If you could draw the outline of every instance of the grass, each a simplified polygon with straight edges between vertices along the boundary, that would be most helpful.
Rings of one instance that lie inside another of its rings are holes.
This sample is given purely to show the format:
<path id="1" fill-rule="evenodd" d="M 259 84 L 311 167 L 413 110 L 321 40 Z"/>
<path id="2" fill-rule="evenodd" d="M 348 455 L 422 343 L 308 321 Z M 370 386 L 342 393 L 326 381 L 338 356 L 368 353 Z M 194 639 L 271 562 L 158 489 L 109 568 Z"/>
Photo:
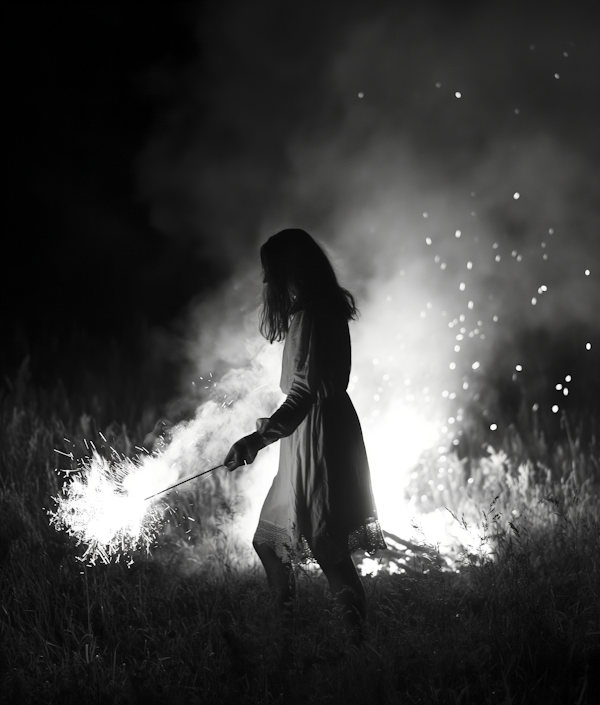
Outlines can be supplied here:
<path id="1" fill-rule="evenodd" d="M 227 525 L 237 506 L 233 487 L 215 482 L 208 500 L 180 495 L 152 556 L 137 556 L 129 569 L 124 563 L 88 567 L 76 558 L 82 551 L 48 525 L 46 510 L 60 488 L 56 448 L 86 454 L 85 440 L 102 435 L 122 453 L 133 454 L 155 421 L 136 397 L 136 409 L 121 409 L 125 422 L 98 424 L 108 417 L 100 395 L 96 396 L 97 416 L 59 388 L 42 392 L 23 373 L 7 386 L 0 400 L 0 597 L 1 665 L 0 698 L 6 703 L 368 703 L 579 704 L 597 702 L 600 694 L 600 532 L 598 442 L 570 429 L 549 445 L 539 422 L 518 430 L 510 429 L 491 446 L 481 437 L 469 441 L 484 450 L 475 457 L 449 453 L 424 457 L 408 490 L 427 511 L 441 507 L 464 541 L 447 548 L 406 542 L 377 558 L 384 567 L 395 565 L 395 574 L 382 570 L 364 580 L 369 602 L 367 641 L 359 648 L 350 645 L 320 572 L 299 568 L 299 592 L 290 623 L 280 624 L 260 569 L 236 561 L 238 548 L 230 543 Z"/>

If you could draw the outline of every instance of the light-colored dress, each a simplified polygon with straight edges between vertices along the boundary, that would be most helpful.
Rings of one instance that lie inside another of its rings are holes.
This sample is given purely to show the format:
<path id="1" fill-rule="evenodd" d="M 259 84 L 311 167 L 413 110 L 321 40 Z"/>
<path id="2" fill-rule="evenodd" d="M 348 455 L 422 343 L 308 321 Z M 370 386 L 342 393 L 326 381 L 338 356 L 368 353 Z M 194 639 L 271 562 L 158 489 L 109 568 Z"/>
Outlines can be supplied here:
<path id="1" fill-rule="evenodd" d="M 270 418 L 258 420 L 258 431 L 267 444 L 281 439 L 279 467 L 262 509 L 254 543 L 270 545 L 283 561 L 300 561 L 315 558 L 320 564 L 336 562 L 358 549 L 373 552 L 386 546 L 376 515 L 367 457 L 360 424 L 352 403 L 346 391 L 349 380 L 351 361 L 351 346 L 347 319 L 338 311 L 313 303 L 294 315 L 284 345 L 281 381 L 281 389 L 288 397 Z"/>

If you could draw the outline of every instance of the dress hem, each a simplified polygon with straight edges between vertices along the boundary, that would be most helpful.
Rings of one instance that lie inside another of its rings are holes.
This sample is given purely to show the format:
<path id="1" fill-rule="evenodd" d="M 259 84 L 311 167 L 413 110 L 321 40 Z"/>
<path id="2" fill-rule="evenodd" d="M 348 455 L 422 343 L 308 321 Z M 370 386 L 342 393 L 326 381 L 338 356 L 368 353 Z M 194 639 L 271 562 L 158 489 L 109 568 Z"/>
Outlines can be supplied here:
<path id="1" fill-rule="evenodd" d="M 254 544 L 265 544 L 271 547 L 279 558 L 285 563 L 304 564 L 315 562 L 320 564 L 327 563 L 335 563 L 360 550 L 370 553 L 388 548 L 378 520 L 374 518 L 368 518 L 364 523 L 337 539 L 327 532 L 323 532 L 309 542 L 305 536 L 301 535 L 297 538 L 293 537 L 292 532 L 265 520 L 260 520 L 253 539 Z"/>

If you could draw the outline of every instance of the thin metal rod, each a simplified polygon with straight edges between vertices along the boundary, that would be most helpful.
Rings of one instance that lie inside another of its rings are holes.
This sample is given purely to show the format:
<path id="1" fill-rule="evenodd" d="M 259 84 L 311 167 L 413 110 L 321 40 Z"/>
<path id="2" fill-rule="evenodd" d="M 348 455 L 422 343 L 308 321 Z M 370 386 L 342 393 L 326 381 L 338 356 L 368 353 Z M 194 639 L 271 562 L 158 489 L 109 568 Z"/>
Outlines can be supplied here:
<path id="1" fill-rule="evenodd" d="M 223 464 L 221 464 L 209 469 L 187 478 L 145 498 L 143 501 L 146 501 L 170 490 L 181 485 L 204 475 L 212 472 L 222 467 L 227 467 Z"/>

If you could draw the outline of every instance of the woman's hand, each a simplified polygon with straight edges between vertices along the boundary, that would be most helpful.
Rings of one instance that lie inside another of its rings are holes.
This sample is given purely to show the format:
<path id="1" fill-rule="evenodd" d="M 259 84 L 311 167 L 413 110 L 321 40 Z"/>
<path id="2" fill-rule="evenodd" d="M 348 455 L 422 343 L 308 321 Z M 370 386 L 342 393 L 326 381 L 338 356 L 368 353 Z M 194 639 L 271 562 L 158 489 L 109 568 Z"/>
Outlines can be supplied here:
<path id="1" fill-rule="evenodd" d="M 256 432 L 244 437 L 233 444 L 224 460 L 224 464 L 230 472 L 246 464 L 251 464 L 260 450 L 266 445 L 259 433 Z"/>

